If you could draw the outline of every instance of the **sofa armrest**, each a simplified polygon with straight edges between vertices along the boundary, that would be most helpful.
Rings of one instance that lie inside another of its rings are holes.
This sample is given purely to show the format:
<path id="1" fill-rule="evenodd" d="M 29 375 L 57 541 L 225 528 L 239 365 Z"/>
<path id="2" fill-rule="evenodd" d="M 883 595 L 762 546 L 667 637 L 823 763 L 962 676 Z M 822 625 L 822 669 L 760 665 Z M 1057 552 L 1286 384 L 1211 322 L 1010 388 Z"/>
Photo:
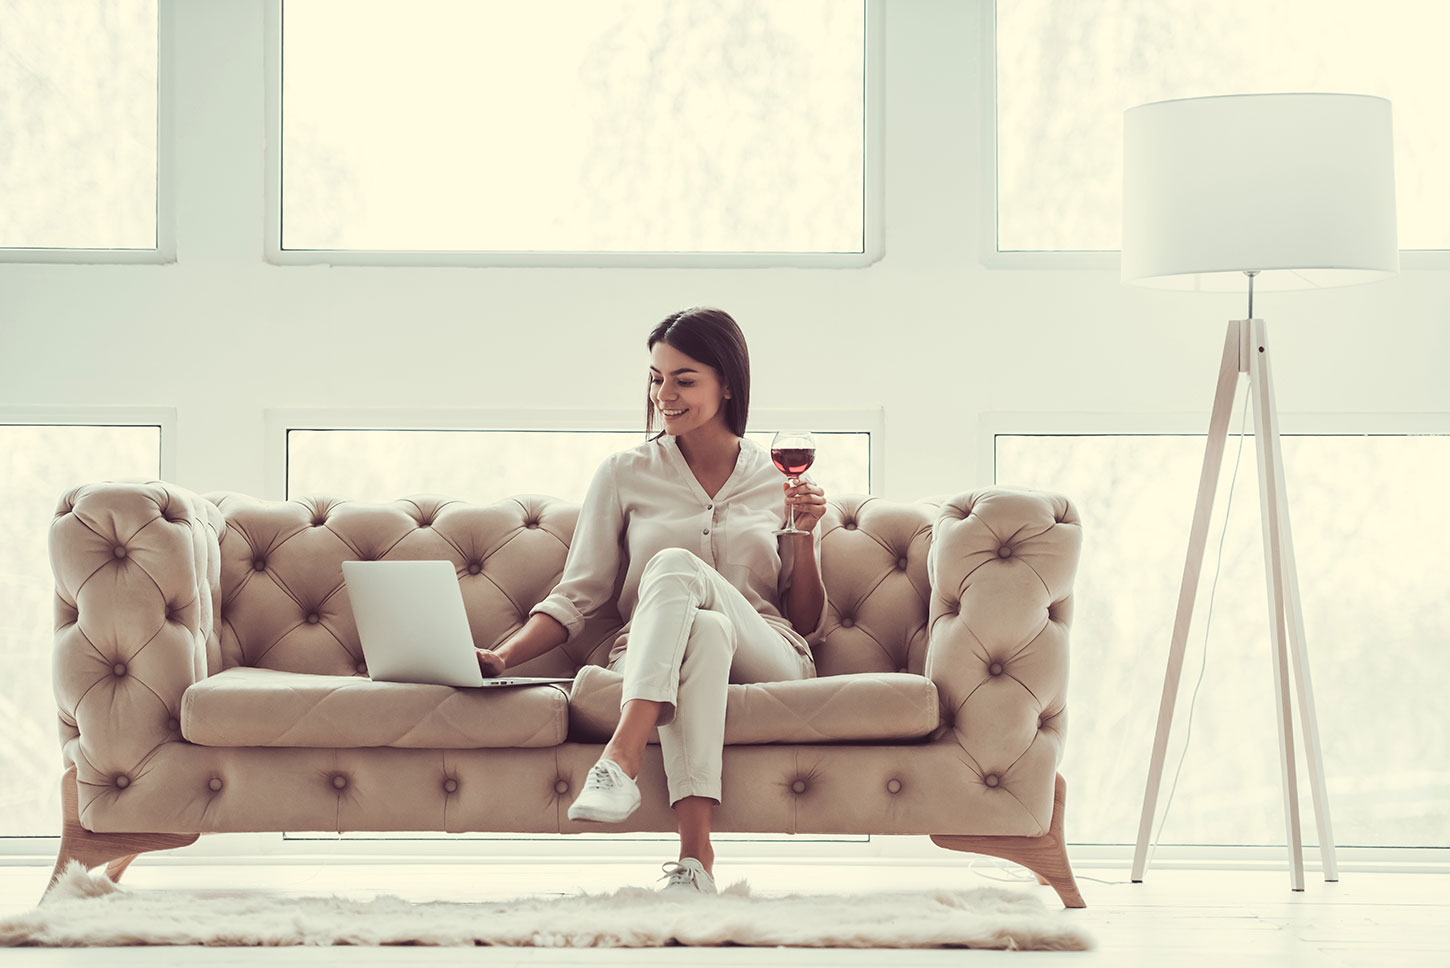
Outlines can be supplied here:
<path id="1" fill-rule="evenodd" d="M 935 739 L 954 738 L 985 786 L 1015 794 L 1046 832 L 1052 816 L 1054 781 L 1065 740 L 1069 628 L 1073 611 L 1072 586 L 1081 550 L 1082 525 L 1075 506 L 1064 496 L 1023 488 L 991 487 L 962 494 L 941 503 L 928 556 L 928 575 L 932 589 L 925 674 L 935 682 L 942 705 L 942 724 Z"/>
<path id="2" fill-rule="evenodd" d="M 99 786 L 126 786 L 160 745 L 179 740 L 180 700 L 185 689 L 219 666 L 220 538 L 225 520 L 217 506 L 186 489 L 163 481 L 127 478 L 77 486 L 61 496 L 47 542 L 56 588 L 52 671 L 64 768 L 76 765 L 82 811 Z"/>

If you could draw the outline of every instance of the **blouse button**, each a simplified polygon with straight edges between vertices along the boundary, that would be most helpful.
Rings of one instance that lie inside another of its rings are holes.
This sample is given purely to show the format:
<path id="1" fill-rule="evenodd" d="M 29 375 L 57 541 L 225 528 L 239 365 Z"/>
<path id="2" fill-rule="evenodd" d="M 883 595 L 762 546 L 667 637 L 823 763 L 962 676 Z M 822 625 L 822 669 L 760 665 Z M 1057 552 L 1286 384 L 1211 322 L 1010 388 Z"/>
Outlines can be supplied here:
<path id="1" fill-rule="evenodd" d="M 709 529 L 707 528 L 708 529 L 703 529 L 702 534 L 707 535 L 709 534 Z"/>
<path id="2" fill-rule="evenodd" d="M 713 508 L 713 504 L 707 504 L 706 510 L 712 510 Z"/>

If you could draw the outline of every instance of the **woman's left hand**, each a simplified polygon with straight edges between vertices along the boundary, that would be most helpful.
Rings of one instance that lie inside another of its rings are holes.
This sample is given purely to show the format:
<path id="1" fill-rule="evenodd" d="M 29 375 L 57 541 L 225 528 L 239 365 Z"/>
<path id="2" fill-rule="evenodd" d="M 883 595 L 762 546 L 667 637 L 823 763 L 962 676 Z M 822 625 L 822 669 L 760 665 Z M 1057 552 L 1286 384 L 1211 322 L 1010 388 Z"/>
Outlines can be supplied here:
<path id="1" fill-rule="evenodd" d="M 826 500 L 823 489 L 818 485 L 802 478 L 793 486 L 788 478 L 783 484 L 785 490 L 787 509 L 794 508 L 795 527 L 803 531 L 811 531 L 819 520 L 823 517 L 826 509 Z"/>

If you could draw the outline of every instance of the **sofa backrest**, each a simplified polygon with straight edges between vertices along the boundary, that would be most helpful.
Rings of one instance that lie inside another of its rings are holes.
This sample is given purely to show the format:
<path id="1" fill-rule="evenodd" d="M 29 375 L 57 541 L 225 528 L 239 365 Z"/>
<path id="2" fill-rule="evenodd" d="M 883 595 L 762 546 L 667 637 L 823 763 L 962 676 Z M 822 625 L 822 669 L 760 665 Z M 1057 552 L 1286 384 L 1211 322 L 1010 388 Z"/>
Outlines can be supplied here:
<path id="1" fill-rule="evenodd" d="M 548 495 L 521 494 L 484 506 L 437 494 L 414 494 L 388 503 L 364 503 L 326 496 L 308 496 L 287 501 L 263 501 L 239 492 L 218 491 L 202 495 L 222 512 L 219 650 L 208 650 L 208 674 L 241 665 L 317 674 L 364 675 L 366 670 L 341 565 L 346 560 L 446 559 L 454 563 L 476 647 L 497 647 L 525 622 L 530 609 L 558 585 L 580 506 Z M 830 604 L 815 656 L 819 676 L 869 671 L 924 673 L 930 591 L 926 559 L 941 500 L 899 502 L 857 494 L 833 495 L 821 525 L 822 575 Z M 603 664 L 623 623 L 613 603 L 589 621 L 582 632 L 563 647 L 518 667 L 519 674 L 572 676 L 583 664 Z"/>

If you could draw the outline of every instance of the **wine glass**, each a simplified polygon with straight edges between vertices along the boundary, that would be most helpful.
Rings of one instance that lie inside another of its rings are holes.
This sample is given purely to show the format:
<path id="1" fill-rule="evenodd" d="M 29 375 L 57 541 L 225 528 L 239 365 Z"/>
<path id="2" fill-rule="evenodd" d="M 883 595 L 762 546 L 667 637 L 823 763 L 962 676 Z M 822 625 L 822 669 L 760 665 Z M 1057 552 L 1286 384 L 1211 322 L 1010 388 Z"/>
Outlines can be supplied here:
<path id="1" fill-rule="evenodd" d="M 815 455 L 815 443 L 811 433 L 803 431 L 779 431 L 774 435 L 770 451 L 773 464 L 794 484 L 799 482 L 799 475 L 812 466 Z M 789 523 L 786 528 L 774 530 L 771 534 L 809 534 L 810 532 L 796 528 L 794 520 L 794 504 L 789 506 Z"/>

